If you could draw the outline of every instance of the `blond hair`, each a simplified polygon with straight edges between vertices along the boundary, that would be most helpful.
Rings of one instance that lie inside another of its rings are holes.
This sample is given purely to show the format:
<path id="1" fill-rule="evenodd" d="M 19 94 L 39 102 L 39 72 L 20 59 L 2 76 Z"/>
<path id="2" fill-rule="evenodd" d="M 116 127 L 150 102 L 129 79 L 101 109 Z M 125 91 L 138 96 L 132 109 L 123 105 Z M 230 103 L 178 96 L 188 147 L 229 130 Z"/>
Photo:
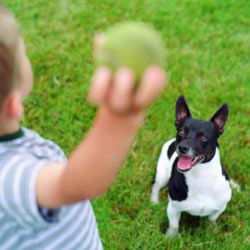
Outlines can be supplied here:
<path id="1" fill-rule="evenodd" d="M 17 23 L 14 16 L 0 3 L 0 109 L 3 102 L 10 92 L 14 89 L 18 82 L 20 65 L 19 64 L 19 56 L 18 49 L 20 37 Z"/>

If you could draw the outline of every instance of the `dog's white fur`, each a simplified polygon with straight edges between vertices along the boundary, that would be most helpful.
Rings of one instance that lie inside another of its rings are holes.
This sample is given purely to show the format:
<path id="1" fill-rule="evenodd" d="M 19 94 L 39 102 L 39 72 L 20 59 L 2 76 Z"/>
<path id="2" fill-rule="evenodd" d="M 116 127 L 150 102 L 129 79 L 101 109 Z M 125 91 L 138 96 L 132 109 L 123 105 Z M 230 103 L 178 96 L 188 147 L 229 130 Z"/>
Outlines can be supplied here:
<path id="1" fill-rule="evenodd" d="M 175 236 L 178 232 L 179 224 L 181 213 L 185 211 L 194 216 L 208 216 L 209 221 L 215 222 L 219 216 L 226 208 L 228 202 L 230 201 L 232 192 L 230 183 L 222 173 L 222 167 L 220 161 L 219 149 L 217 147 L 215 155 L 209 162 L 195 165 L 192 169 L 184 173 L 185 178 L 188 189 L 188 198 L 182 201 L 174 201 L 169 196 L 169 202 L 167 208 L 167 213 L 169 221 L 169 227 L 167 231 L 167 236 Z M 155 182 L 152 188 L 151 199 L 153 203 L 159 203 L 159 193 L 160 189 L 167 185 L 170 178 L 173 164 L 175 160 L 178 156 L 176 152 L 168 160 L 167 152 L 170 145 L 175 139 L 172 139 L 164 144 L 158 161 Z"/>

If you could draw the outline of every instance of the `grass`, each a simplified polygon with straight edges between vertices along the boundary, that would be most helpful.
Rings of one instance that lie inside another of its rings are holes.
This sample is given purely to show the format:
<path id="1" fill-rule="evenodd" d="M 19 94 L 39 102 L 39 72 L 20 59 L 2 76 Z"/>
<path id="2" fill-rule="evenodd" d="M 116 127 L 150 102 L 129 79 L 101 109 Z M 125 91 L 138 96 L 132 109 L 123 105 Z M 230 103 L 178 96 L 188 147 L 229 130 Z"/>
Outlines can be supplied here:
<path id="1" fill-rule="evenodd" d="M 250 173 L 250 129 L 250 4 L 248 0 L 209 1 L 196 0 L 192 1 L 168 0 L 151 1 L 147 0 L 120 1 L 110 0 L 76 1 L 56 0 L 52 1 L 6 0 L 6 4 L 17 16 L 32 64 L 35 76 L 34 90 L 26 102 L 26 114 L 24 124 L 56 142 L 68 153 L 76 146 L 91 126 L 96 110 L 85 101 L 90 79 L 94 69 L 91 53 L 93 35 L 98 32 L 121 20 L 140 20 L 151 23 L 162 32 L 168 52 L 166 67 L 170 79 L 168 88 L 148 111 L 146 120 L 138 135 L 132 150 L 118 177 L 107 194 L 93 202 L 101 236 L 105 249 L 146 249 L 235 249 L 242 250 L 249 249 L 250 241 L 250 199 L 250 187 L 249 183 Z M 167 226 L 167 220 L 165 212 L 167 201 L 167 192 L 163 191 L 160 205 L 152 206 L 149 201 L 150 190 L 161 145 L 176 134 L 173 126 L 175 101 L 181 93 L 185 95 L 194 117 L 201 119 L 209 119 L 216 110 L 225 101 L 230 105 L 230 115 L 224 134 L 220 140 L 222 160 L 230 176 L 242 186 L 242 193 L 235 192 L 227 209 L 219 219 L 217 228 L 211 228 L 206 220 L 184 215 L 181 221 L 181 234 L 177 238 L 167 239 L 163 234 Z"/>

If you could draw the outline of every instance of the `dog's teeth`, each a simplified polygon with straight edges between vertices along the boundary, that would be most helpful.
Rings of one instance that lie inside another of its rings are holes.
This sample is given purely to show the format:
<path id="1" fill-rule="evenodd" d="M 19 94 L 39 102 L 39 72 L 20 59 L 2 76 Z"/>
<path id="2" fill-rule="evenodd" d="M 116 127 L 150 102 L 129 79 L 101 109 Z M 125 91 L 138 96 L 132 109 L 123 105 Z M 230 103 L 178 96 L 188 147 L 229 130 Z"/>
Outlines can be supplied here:
<path id="1" fill-rule="evenodd" d="M 194 165 L 196 165 L 200 158 L 200 156 L 197 156 L 193 158 L 192 163 Z"/>

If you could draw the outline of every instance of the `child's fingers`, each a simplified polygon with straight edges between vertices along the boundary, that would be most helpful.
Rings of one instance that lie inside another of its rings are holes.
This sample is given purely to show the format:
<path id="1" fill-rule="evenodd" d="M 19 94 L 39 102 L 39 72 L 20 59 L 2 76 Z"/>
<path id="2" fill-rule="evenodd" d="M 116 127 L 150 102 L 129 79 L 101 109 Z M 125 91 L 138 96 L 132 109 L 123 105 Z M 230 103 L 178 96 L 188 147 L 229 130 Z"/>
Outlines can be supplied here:
<path id="1" fill-rule="evenodd" d="M 166 84 L 166 75 L 164 71 L 160 68 L 156 66 L 150 66 L 145 72 L 141 82 L 135 96 L 134 103 L 135 107 L 139 109 L 142 108 L 147 107 L 159 94 Z"/>
<path id="2" fill-rule="evenodd" d="M 112 75 L 110 70 L 107 68 L 104 67 L 97 69 L 92 79 L 92 81 L 88 97 L 89 101 L 95 104 L 100 104 L 104 102 L 111 84 L 112 79 Z"/>
<path id="3" fill-rule="evenodd" d="M 123 69 L 118 70 L 114 77 L 113 85 L 112 88 L 111 93 L 109 97 L 109 104 L 111 108 L 118 112 L 124 112 L 128 110 L 131 106 L 132 95 L 132 91 L 134 86 L 134 78 L 133 74 L 131 70 L 126 68 L 121 68 Z"/>

